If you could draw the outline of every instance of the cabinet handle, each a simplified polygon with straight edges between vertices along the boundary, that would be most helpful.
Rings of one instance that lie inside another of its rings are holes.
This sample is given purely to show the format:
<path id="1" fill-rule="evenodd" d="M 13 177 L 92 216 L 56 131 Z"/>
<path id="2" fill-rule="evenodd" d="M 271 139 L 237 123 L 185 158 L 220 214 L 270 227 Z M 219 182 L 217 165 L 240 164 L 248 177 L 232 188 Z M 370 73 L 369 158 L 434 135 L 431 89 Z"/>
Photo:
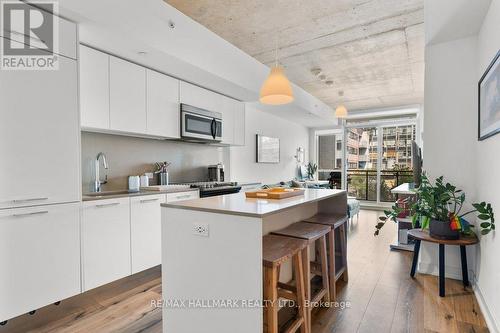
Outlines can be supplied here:
<path id="1" fill-rule="evenodd" d="M 30 216 L 35 215 L 46 214 L 50 212 L 48 211 L 39 211 L 37 212 L 33 212 L 17 214 L 13 214 L 12 216 L 17 217 Z"/>
<path id="2" fill-rule="evenodd" d="M 140 200 L 140 203 L 145 203 L 157 201 L 159 200 L 159 198 L 156 198 L 152 199 L 146 199 Z"/>
<path id="3" fill-rule="evenodd" d="M 121 204 L 118 202 L 113 202 L 115 203 L 101 204 L 96 205 L 97 208 L 102 208 L 106 207 L 115 206 Z"/>
<path id="4" fill-rule="evenodd" d="M 35 198 L 21 199 L 17 199 L 11 201 L 14 203 L 31 202 L 36 201 L 41 201 L 48 200 L 48 197 L 42 197 L 40 198 Z"/>
<path id="5" fill-rule="evenodd" d="M 192 196 L 189 194 L 187 195 L 176 196 L 177 200 L 178 199 L 188 198 Z"/>

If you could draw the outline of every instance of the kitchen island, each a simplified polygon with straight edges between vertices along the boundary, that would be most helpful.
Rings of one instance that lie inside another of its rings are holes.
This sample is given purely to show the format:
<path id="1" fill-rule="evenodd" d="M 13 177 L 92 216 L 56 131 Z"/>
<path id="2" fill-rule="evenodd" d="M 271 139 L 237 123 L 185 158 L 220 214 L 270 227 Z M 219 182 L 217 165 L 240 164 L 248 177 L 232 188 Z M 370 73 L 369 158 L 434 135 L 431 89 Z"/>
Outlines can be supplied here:
<path id="1" fill-rule="evenodd" d="M 162 259 L 163 311 L 163 332 L 189 333 L 196 332 L 230 332 L 255 333 L 262 332 L 263 323 L 262 298 L 263 291 L 262 272 L 262 236 L 271 232 L 320 213 L 343 214 L 347 213 L 347 193 L 341 190 L 315 189 L 306 189 L 304 195 L 279 200 L 246 198 L 244 193 L 239 193 L 172 203 L 162 204 Z M 285 268 L 281 279 L 286 280 L 290 278 L 290 270 Z"/>

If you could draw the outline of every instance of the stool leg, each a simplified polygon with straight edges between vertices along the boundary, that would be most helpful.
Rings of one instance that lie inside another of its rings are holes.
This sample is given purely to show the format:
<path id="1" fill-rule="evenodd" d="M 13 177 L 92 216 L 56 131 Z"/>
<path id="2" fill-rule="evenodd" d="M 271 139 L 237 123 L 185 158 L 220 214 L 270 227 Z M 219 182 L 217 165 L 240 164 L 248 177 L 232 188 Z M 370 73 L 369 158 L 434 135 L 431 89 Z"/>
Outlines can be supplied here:
<path id="1" fill-rule="evenodd" d="M 304 279 L 304 291 L 306 302 L 306 311 L 307 319 L 308 323 L 310 323 L 312 307 L 310 303 L 311 299 L 311 289 L 310 256 L 310 250 L 309 245 L 304 248 L 302 252 L 302 259 Z"/>
<path id="2" fill-rule="evenodd" d="M 321 264 L 323 289 L 327 290 L 326 291 L 324 298 L 325 302 L 330 302 L 330 291 L 329 287 L 328 268 L 327 252 L 326 243 L 326 237 L 324 236 L 319 239 L 319 248 Z"/>
<path id="3" fill-rule="evenodd" d="M 266 305 L 265 303 L 267 333 L 278 333 L 278 312 L 279 308 L 277 302 L 278 301 L 277 286 L 278 282 L 277 269 L 273 268 L 265 267 L 264 288 L 265 297 Z"/>
<path id="4" fill-rule="evenodd" d="M 342 260 L 344 268 L 343 279 L 346 282 L 348 282 L 348 276 L 347 255 L 347 244 L 346 246 L 347 239 L 347 235 L 346 231 L 345 224 L 344 224 L 339 227 L 340 235 L 341 248 L 342 256 Z"/>
<path id="5" fill-rule="evenodd" d="M 462 245 L 461 247 L 460 245 L 461 259 L 462 273 L 463 283 L 464 287 L 468 287 L 470 284 L 468 276 L 467 258 L 466 251 L 466 247 Z"/>
<path id="6" fill-rule="evenodd" d="M 301 333 L 310 333 L 310 323 L 308 319 L 305 303 L 305 293 L 304 291 L 305 283 L 303 267 L 301 252 L 293 256 L 293 262 L 294 270 L 296 278 L 297 302 L 298 310 L 298 317 L 303 319 L 303 323 L 300 329 Z"/>
<path id="7" fill-rule="evenodd" d="M 330 297 L 331 301 L 335 301 L 336 299 L 336 281 L 335 276 L 336 278 L 335 257 L 335 238 L 334 229 L 332 229 L 328 235 L 329 264 L 328 269 L 329 267 L 329 271 L 330 293 Z"/>

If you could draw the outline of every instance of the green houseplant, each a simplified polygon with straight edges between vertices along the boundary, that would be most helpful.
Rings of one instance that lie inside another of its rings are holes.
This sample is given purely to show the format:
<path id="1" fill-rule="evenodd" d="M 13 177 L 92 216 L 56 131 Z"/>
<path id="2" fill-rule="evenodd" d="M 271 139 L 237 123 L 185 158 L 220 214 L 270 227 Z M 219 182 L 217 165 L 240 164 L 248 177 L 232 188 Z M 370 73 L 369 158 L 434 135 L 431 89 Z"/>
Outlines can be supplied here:
<path id="1" fill-rule="evenodd" d="M 485 235 L 495 229 L 495 222 L 493 210 L 490 203 L 482 202 L 472 204 L 473 209 L 468 211 L 462 212 L 466 197 L 465 193 L 452 184 L 445 182 L 442 176 L 436 179 L 435 183 L 431 182 L 425 173 L 423 173 L 421 184 L 415 191 L 415 195 L 413 201 L 410 197 L 404 200 L 409 204 L 409 215 L 411 216 L 413 227 L 419 226 L 423 229 L 429 228 L 431 236 L 446 239 L 457 239 L 461 233 L 466 234 L 472 233 L 471 227 L 474 227 L 464 217 L 475 212 L 480 221 L 481 234 Z M 391 220 L 396 221 L 396 219 L 403 211 L 403 209 L 396 204 L 390 210 L 384 211 L 385 215 L 380 217 L 376 226 L 375 235 L 378 235 L 381 229 L 387 221 Z"/>
<path id="2" fill-rule="evenodd" d="M 316 172 L 318 168 L 317 164 L 316 164 L 309 162 L 307 165 L 307 170 L 308 178 L 310 179 L 314 179 Z"/>

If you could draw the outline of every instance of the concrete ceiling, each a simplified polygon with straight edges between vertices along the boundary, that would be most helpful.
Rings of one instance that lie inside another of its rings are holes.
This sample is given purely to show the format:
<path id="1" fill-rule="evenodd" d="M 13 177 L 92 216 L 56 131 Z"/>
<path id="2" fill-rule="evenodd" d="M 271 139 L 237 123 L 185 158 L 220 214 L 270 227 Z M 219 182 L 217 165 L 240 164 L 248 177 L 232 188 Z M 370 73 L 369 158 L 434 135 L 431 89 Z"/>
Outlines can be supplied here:
<path id="1" fill-rule="evenodd" d="M 292 81 L 333 108 L 341 102 L 352 110 L 393 107 L 423 103 L 424 71 L 424 22 L 423 0 L 272 0 L 164 0 L 168 3 L 269 67 L 274 61 L 274 50 L 278 42 L 280 63 L 286 68 L 286 73 Z M 312 68 L 321 68 L 324 80 L 311 73 Z M 333 85 L 326 85 L 325 80 L 333 80 Z M 339 96 L 339 91 L 343 92 L 344 96 Z"/>

